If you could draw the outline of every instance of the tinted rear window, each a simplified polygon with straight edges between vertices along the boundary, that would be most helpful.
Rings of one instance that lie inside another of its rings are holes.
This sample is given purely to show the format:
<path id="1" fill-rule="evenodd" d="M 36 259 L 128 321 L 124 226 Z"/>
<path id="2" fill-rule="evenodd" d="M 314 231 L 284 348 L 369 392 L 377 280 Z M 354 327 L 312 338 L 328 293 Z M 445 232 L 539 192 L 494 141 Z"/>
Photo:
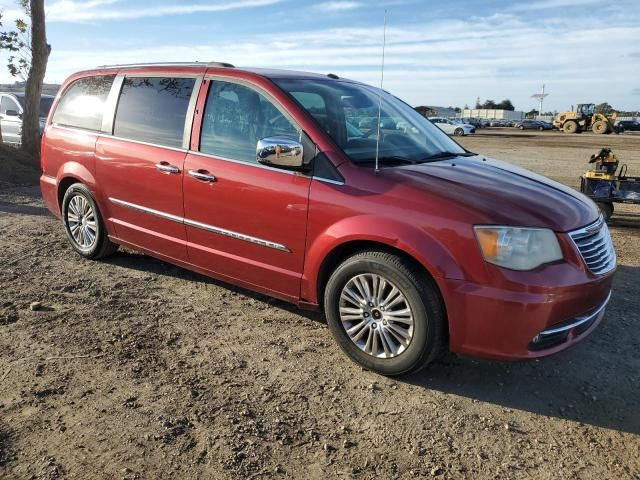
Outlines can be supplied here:
<path id="1" fill-rule="evenodd" d="M 188 106 L 195 82 L 194 78 L 135 77 L 125 78 L 117 108 L 114 124 L 114 135 L 120 137 L 166 146 L 178 148 L 182 146 L 183 134 Z"/>
<path id="2" fill-rule="evenodd" d="M 72 83 L 65 91 L 57 107 L 53 117 L 53 122 L 60 125 L 75 127 L 98 131 L 102 128 L 102 123 L 106 101 L 114 79 L 115 75 L 108 75 L 104 76 L 95 76 L 82 78 Z"/>

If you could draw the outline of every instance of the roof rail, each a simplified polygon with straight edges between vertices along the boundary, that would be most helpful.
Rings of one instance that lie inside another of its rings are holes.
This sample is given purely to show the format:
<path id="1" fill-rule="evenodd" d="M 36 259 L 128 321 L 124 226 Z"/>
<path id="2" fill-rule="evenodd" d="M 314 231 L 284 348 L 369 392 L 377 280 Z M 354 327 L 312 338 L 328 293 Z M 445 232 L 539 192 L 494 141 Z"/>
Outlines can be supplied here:
<path id="1" fill-rule="evenodd" d="M 102 69 L 115 68 L 145 67 L 151 67 L 156 66 L 160 67 L 173 66 L 196 66 L 217 67 L 234 68 L 233 64 L 222 62 L 154 62 L 145 62 L 141 63 L 118 64 L 112 65 L 101 65 L 97 67 Z"/>

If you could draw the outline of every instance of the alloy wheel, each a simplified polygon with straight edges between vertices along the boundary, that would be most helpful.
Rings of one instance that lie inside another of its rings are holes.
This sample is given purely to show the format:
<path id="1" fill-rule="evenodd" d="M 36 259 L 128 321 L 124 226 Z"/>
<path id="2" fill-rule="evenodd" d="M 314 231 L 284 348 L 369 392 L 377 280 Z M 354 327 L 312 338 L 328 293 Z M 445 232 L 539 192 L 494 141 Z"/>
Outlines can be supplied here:
<path id="1" fill-rule="evenodd" d="M 83 195 L 75 195 L 70 200 L 68 204 L 66 219 L 72 237 L 75 243 L 80 247 L 84 249 L 92 248 L 97 238 L 97 222 L 94 210 L 88 200 Z"/>
<path id="2" fill-rule="evenodd" d="M 414 332 L 414 319 L 412 310 L 405 296 L 392 282 L 380 275 L 371 273 L 356 275 L 348 281 L 342 289 L 339 305 L 339 313 L 342 324 L 348 336 L 355 345 L 367 354 L 379 358 L 391 358 L 399 355 L 406 350 L 412 340 Z"/>

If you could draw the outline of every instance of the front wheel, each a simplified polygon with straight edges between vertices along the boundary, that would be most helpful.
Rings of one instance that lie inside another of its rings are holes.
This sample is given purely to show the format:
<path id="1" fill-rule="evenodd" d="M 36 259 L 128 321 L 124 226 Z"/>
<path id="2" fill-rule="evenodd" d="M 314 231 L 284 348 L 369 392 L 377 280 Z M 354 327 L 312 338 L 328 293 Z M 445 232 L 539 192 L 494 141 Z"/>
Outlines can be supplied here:
<path id="1" fill-rule="evenodd" d="M 605 134 L 609 133 L 609 126 L 607 122 L 600 120 L 601 121 L 597 121 L 593 124 L 592 129 L 593 133 L 600 134 Z"/>
<path id="2" fill-rule="evenodd" d="M 444 345 L 445 329 L 444 311 L 437 288 L 427 275 L 411 263 L 393 254 L 373 250 L 355 254 L 338 266 L 331 276 L 325 288 L 324 307 L 330 331 L 344 352 L 356 362 L 366 368 L 384 375 L 399 375 L 419 370 L 437 358 Z"/>
<path id="3" fill-rule="evenodd" d="M 464 135 L 464 130 L 461 128 L 456 128 L 453 135 L 460 136 Z"/>
<path id="4" fill-rule="evenodd" d="M 75 251 L 85 258 L 94 259 L 102 258 L 112 254 L 118 249 L 118 245 L 109 240 L 102 217 L 94 200 L 88 188 L 84 184 L 76 183 L 67 189 L 63 198 L 62 207 L 62 217 L 68 239 Z"/>
<path id="5" fill-rule="evenodd" d="M 579 127 L 578 128 L 578 123 L 574 121 L 567 121 L 563 126 L 563 132 L 571 134 L 578 133 Z"/>

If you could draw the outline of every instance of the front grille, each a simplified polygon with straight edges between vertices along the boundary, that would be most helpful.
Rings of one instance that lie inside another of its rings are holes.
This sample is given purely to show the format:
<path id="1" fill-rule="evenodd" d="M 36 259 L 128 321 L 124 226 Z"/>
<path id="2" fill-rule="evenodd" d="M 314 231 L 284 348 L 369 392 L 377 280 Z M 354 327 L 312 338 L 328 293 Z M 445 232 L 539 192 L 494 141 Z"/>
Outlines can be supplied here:
<path id="1" fill-rule="evenodd" d="M 603 275 L 615 268 L 616 264 L 616 255 L 613 246 L 608 228 L 601 216 L 597 221 L 592 224 L 580 229 L 569 233 L 571 238 L 578 249 L 585 263 L 591 272 L 597 275 Z"/>

